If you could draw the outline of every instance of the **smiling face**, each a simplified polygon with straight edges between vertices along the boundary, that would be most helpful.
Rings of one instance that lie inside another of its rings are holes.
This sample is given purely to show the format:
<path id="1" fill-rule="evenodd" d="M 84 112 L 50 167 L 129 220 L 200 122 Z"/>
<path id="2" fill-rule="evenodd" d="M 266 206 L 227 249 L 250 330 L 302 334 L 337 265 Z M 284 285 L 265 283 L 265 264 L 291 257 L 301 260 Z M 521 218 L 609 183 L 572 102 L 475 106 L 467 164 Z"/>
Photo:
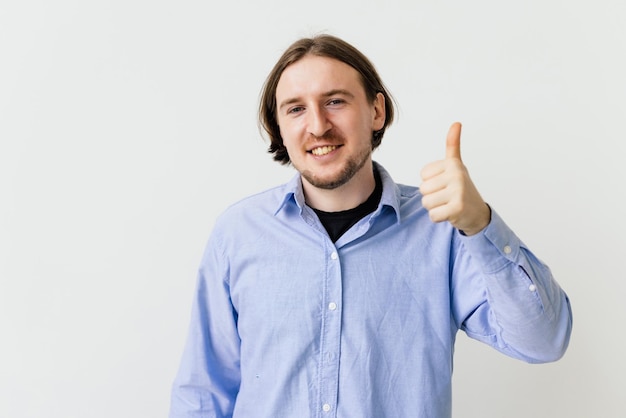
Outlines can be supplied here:
<path id="1" fill-rule="evenodd" d="M 366 178 L 373 179 L 371 157 L 373 132 L 382 129 L 385 119 L 385 107 L 384 96 L 379 93 L 373 102 L 368 100 L 358 72 L 350 66 L 335 59 L 312 55 L 308 55 L 284 69 L 276 88 L 277 120 L 282 138 L 292 164 L 301 173 L 305 190 L 310 186 L 321 189 L 335 189 L 351 182 L 359 182 Z"/>

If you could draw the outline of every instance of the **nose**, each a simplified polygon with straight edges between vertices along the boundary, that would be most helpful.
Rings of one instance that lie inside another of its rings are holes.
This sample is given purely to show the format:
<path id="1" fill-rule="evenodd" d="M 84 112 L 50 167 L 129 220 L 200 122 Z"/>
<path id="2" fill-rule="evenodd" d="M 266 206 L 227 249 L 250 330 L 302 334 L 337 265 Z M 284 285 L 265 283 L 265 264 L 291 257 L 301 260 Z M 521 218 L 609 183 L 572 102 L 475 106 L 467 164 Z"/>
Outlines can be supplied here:
<path id="1" fill-rule="evenodd" d="M 307 115 L 307 127 L 308 133 L 316 137 L 321 137 L 331 129 L 332 125 L 329 120 L 323 108 L 310 108 Z"/>

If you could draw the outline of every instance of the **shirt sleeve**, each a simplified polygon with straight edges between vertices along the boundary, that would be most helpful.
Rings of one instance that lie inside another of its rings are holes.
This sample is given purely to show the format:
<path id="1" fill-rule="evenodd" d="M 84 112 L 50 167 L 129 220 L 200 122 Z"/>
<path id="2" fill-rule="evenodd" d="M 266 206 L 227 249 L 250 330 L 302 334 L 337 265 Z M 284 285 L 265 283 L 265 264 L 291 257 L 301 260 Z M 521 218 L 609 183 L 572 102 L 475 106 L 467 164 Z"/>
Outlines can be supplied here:
<path id="1" fill-rule="evenodd" d="M 458 324 L 470 337 L 484 342 L 509 356 L 533 363 L 556 361 L 564 354 L 568 345 L 572 326 L 572 315 L 569 299 L 553 277 L 550 269 L 530 251 L 496 213 L 493 209 L 491 222 L 482 232 L 472 236 L 464 236 L 457 231 L 455 237 L 457 241 L 457 254 L 453 261 L 452 274 L 453 312 Z"/>
<path id="2" fill-rule="evenodd" d="M 232 416 L 236 397 L 240 386 L 239 350 L 240 342 L 237 330 L 237 315 L 230 300 L 228 276 L 228 259 L 220 250 L 213 236 L 207 245 L 199 271 L 188 334 L 180 366 L 172 387 L 169 418 L 205 417 L 219 418 Z"/>

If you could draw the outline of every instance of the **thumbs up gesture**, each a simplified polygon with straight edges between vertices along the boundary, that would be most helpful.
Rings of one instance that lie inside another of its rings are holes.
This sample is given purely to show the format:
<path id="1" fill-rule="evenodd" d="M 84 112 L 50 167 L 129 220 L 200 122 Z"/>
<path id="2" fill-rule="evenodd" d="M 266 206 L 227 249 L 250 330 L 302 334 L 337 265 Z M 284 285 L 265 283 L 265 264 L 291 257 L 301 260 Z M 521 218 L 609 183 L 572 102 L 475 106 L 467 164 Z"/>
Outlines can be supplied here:
<path id="1" fill-rule="evenodd" d="M 479 232 L 489 224 L 491 215 L 490 208 L 483 200 L 470 178 L 468 172 L 461 159 L 460 146 L 461 123 L 455 122 L 449 130 L 446 142 L 446 154 L 445 159 L 428 164 L 421 172 L 422 182 L 420 189 L 422 193 L 422 204 L 429 212 L 429 216 L 433 222 L 447 221 L 467 235 L 473 235 Z"/>

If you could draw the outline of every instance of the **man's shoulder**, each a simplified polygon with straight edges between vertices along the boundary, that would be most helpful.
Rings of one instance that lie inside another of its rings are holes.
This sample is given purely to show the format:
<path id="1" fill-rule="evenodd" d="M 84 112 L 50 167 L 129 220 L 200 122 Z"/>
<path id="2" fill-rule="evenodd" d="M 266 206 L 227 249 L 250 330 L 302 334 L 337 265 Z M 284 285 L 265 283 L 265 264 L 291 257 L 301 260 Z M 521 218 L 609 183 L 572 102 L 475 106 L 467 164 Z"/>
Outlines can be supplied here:
<path id="1" fill-rule="evenodd" d="M 272 231 L 276 221 L 276 216 L 289 194 L 288 188 L 283 184 L 243 197 L 227 206 L 216 218 L 211 231 L 211 239 L 225 248 L 235 248 L 243 243 L 256 239 L 260 236 Z"/>
<path id="2" fill-rule="evenodd" d="M 249 211 L 253 211 L 257 213 L 266 211 L 275 212 L 279 206 L 284 200 L 287 193 L 286 184 L 281 184 L 243 197 L 227 206 L 222 213 L 221 216 L 237 216 L 242 213 L 248 213 Z"/>
<path id="3" fill-rule="evenodd" d="M 421 200 L 421 194 L 420 190 L 418 186 L 403 184 L 396 184 L 400 197 L 403 198 L 407 199 L 420 198 Z"/>
<path id="4" fill-rule="evenodd" d="M 422 195 L 418 186 L 400 183 L 393 183 L 393 193 L 387 196 L 393 196 L 393 199 L 396 199 L 399 205 L 403 206 L 408 203 L 421 203 Z"/>
<path id="5" fill-rule="evenodd" d="M 413 185 L 397 182 L 393 179 L 389 172 L 380 163 L 374 162 L 375 166 L 379 173 L 383 182 L 384 190 L 388 190 L 388 195 L 394 195 L 402 201 L 409 199 L 417 198 L 421 199 L 421 195 L 418 187 Z"/>

